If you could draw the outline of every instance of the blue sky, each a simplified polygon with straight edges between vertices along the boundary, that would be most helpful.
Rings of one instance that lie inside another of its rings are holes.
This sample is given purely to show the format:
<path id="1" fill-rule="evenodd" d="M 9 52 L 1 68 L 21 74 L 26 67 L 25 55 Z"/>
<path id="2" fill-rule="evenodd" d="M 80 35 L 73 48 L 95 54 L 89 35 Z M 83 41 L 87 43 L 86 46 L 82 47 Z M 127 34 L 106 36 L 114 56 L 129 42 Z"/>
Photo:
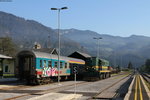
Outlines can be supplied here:
<path id="1" fill-rule="evenodd" d="M 64 29 L 68 29 L 73 28 L 83 30 L 91 30 L 96 32 L 100 34 L 108 34 L 116 36 L 121 36 L 125 37 L 129 36 L 133 34 L 140 35 L 150 36 L 150 0 L 10 0 L 13 2 L 0 2 L 0 11 L 8 12 L 23 18 L 28 19 L 35 20 L 49 27 L 56 29 L 57 27 L 57 11 L 51 11 L 50 8 L 55 7 L 59 8 L 62 7 L 66 6 L 69 8 L 66 10 L 61 11 L 61 28 Z"/>

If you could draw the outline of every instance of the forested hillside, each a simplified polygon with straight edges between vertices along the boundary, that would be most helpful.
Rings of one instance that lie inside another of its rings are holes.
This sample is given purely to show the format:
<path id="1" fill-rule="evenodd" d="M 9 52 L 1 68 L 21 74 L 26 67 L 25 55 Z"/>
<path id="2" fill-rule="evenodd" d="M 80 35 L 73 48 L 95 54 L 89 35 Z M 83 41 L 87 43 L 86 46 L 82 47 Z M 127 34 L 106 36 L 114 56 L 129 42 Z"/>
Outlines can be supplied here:
<path id="1" fill-rule="evenodd" d="M 93 56 L 96 56 L 97 48 L 97 41 L 92 38 L 95 37 L 100 37 L 104 38 L 100 40 L 100 57 L 109 60 L 112 66 L 116 66 L 121 65 L 119 66 L 127 67 L 128 63 L 132 61 L 133 67 L 137 67 L 143 64 L 146 59 L 150 58 L 150 37 L 140 36 L 133 35 L 129 37 L 125 37 L 113 36 L 105 34 L 99 34 L 93 31 L 87 30 L 67 29 L 60 31 L 61 35 L 61 55 L 68 55 L 73 52 L 75 51 L 79 51 L 88 53 Z M 27 20 L 23 18 L 15 16 L 16 15 L 6 13 L 4 12 L 0 12 L 0 37 L 10 37 L 16 45 L 17 50 L 26 49 L 32 49 L 34 45 L 35 41 L 41 44 L 43 48 L 49 48 L 47 47 L 56 48 L 58 47 L 58 37 L 57 30 L 43 25 L 33 20 Z"/>

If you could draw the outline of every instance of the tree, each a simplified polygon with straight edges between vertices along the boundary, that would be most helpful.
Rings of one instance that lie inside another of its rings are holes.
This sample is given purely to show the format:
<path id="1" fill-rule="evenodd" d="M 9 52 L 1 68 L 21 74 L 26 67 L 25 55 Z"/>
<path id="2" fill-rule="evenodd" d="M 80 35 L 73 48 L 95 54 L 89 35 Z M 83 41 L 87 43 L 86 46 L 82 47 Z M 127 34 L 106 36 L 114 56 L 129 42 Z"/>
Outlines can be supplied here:
<path id="1" fill-rule="evenodd" d="M 15 45 L 10 37 L 1 37 L 0 40 L 0 54 L 3 54 L 9 56 L 15 56 L 17 51 L 17 46 Z"/>
<path id="2" fill-rule="evenodd" d="M 128 65 L 128 69 L 133 69 L 133 66 L 131 62 L 129 62 Z"/>
<path id="3" fill-rule="evenodd" d="M 147 72 L 150 72 L 150 59 L 147 59 L 145 63 L 145 68 L 143 69 Z"/>

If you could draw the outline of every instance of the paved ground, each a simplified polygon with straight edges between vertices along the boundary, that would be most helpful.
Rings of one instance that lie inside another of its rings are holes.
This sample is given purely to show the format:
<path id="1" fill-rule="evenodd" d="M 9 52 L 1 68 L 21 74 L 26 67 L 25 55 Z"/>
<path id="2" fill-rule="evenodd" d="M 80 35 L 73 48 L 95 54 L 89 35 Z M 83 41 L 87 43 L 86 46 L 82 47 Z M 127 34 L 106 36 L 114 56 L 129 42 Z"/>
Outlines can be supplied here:
<path id="1" fill-rule="evenodd" d="M 86 100 L 105 90 L 109 91 L 104 93 L 108 95 L 111 93 L 119 93 L 120 87 L 124 87 L 124 82 L 125 84 L 130 77 L 126 74 L 122 74 L 122 75 L 115 76 L 110 78 L 94 82 L 91 82 L 77 81 L 76 90 L 75 89 L 74 81 L 61 82 L 61 85 L 58 85 L 58 83 L 54 83 L 46 85 L 38 86 L 29 86 L 14 88 L 4 88 L 0 89 L 0 100 L 26 100 L 35 97 L 40 97 L 44 95 L 45 94 L 47 94 L 47 95 L 43 97 L 43 99 L 44 100 L 44 98 L 47 98 L 46 96 L 51 95 L 48 98 L 56 97 L 56 98 L 58 97 L 57 94 L 52 95 L 48 93 L 58 93 L 60 95 L 62 95 L 62 98 L 67 96 L 74 95 L 74 93 L 79 94 L 81 96 L 81 95 L 83 96 L 79 98 L 76 100 Z M 108 90 L 106 89 L 111 86 L 113 85 L 113 87 Z M 37 98 L 36 100 L 38 100 Z M 114 85 L 115 84 L 117 85 Z"/>
<path id="2" fill-rule="evenodd" d="M 3 88 L 0 89 L 0 100 L 25 100 L 33 97 L 40 96 L 44 94 L 49 93 L 61 91 L 67 88 L 68 88 L 74 84 L 74 81 L 67 81 L 65 82 L 61 82 L 61 85 L 57 84 L 59 83 L 54 83 L 45 85 L 33 86 L 20 86 L 16 87 L 18 86 L 12 88 L 11 86 L 6 85 L 7 88 L 4 88 L 4 84 L 3 87 L 1 84 L 0 87 L 2 86 Z M 85 82 L 83 81 L 78 81 L 77 84 L 81 84 Z"/>
<path id="3" fill-rule="evenodd" d="M 124 75 L 122 75 L 113 77 L 99 81 L 95 82 L 92 82 L 86 85 L 82 85 L 77 87 L 76 89 L 76 93 L 78 94 L 82 94 L 83 96 L 77 100 L 86 100 L 90 98 L 93 99 L 90 97 L 94 97 L 96 99 L 104 98 L 111 99 L 115 97 L 113 96 L 116 96 L 115 99 L 117 96 L 116 97 L 117 92 L 119 95 L 119 88 L 123 86 L 122 85 L 131 77 L 127 75 L 122 74 Z M 71 88 L 72 89 L 65 90 L 60 92 L 63 93 L 74 93 L 75 90 Z"/>

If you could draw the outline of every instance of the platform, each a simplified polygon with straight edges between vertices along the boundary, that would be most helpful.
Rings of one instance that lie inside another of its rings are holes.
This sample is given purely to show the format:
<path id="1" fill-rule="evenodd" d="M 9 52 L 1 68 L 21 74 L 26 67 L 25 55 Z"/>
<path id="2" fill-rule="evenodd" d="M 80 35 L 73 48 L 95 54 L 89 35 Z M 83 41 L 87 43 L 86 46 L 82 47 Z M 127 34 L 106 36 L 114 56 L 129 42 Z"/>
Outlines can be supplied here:
<path id="1" fill-rule="evenodd" d="M 76 100 L 76 99 L 81 97 L 83 95 L 79 94 L 72 94 L 58 93 L 50 93 L 40 96 L 34 97 L 26 100 Z"/>

